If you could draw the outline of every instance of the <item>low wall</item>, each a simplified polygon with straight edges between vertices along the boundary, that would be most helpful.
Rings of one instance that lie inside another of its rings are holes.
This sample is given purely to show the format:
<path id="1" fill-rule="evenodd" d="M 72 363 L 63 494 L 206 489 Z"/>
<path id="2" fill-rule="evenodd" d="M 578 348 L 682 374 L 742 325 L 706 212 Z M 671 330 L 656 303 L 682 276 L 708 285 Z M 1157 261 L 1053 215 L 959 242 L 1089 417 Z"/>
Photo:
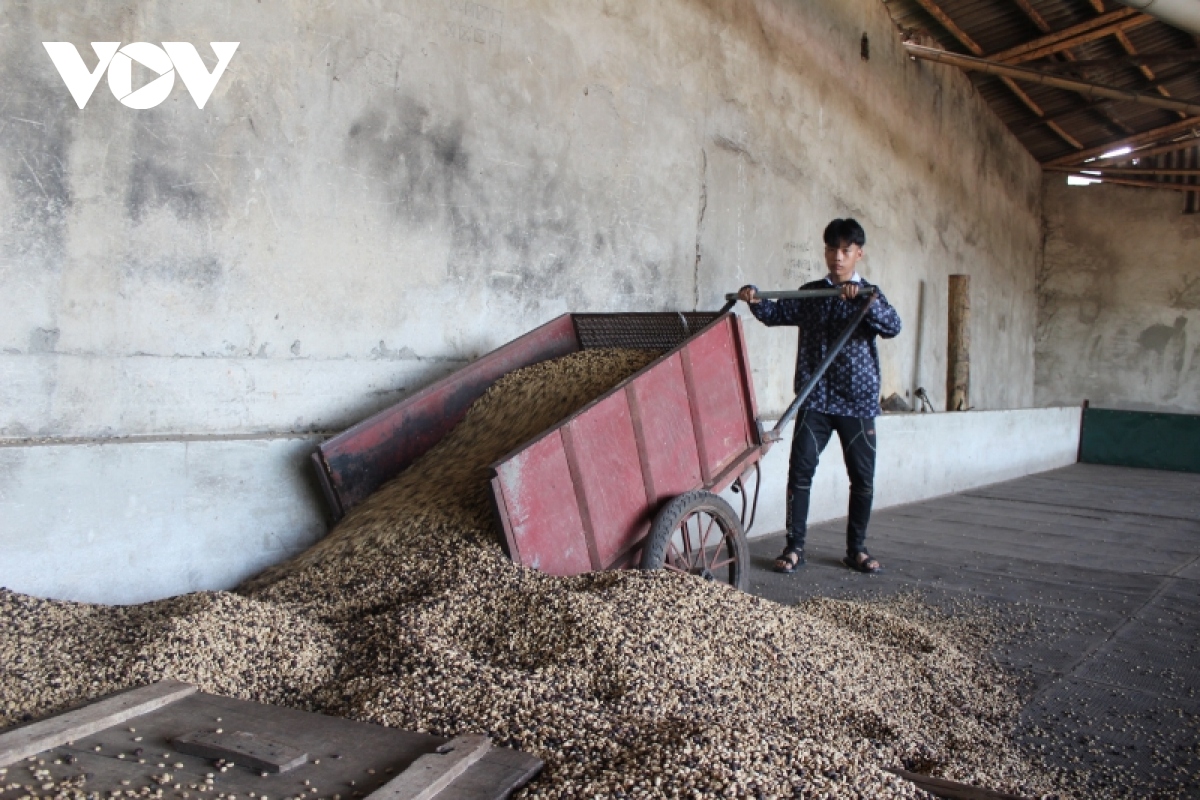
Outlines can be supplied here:
<path id="1" fill-rule="evenodd" d="M 0 515 L 8 529 L 27 533 L 7 539 L 0 564 L 0 586 L 33 595 L 92 602 L 131 603 L 197 590 L 230 588 L 250 575 L 309 546 L 325 532 L 325 521 L 307 459 L 320 437 L 292 437 L 119 442 L 84 446 L 49 444 L 0 447 Z M 878 420 L 877 508 L 911 502 L 1070 464 L 1076 460 L 1081 414 L 1077 407 L 885 416 Z M 790 435 L 766 455 L 755 535 L 774 533 L 784 529 L 784 494 L 790 439 Z M 815 522 L 844 516 L 848 490 L 836 437 L 824 455 L 816 476 L 810 519 Z"/>
<path id="2" fill-rule="evenodd" d="M 199 590 L 227 588 L 309 546 L 326 533 L 324 512 L 310 483 L 311 468 L 307 460 L 321 437 L 298 437 L 199 439 L 179 441 L 124 440 L 104 444 L 76 445 L 52 443 L 0 447 L 0 518 L 6 531 L 0 556 L 0 586 L 31 595 L 90 602 L 131 603 Z"/>
<path id="3" fill-rule="evenodd" d="M 1076 463 L 1079 443 L 1081 410 L 1075 407 L 922 414 L 885 415 L 877 420 L 876 509 L 922 500 Z M 763 462 L 763 484 L 753 536 L 773 534 L 785 529 L 785 490 L 792 429 L 790 425 L 784 440 L 770 450 Z M 815 478 L 809 516 L 810 524 L 846 516 L 848 483 L 836 433 L 821 459 Z M 730 501 L 739 509 L 740 499 Z"/>

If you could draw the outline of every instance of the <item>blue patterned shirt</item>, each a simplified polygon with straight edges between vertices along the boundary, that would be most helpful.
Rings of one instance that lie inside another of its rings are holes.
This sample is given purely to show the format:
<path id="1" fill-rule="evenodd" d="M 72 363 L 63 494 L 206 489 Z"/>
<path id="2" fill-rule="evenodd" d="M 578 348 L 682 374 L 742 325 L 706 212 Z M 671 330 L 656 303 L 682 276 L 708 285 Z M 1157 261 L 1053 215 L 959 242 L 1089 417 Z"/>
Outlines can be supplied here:
<path id="1" fill-rule="evenodd" d="M 866 316 L 801 407 L 833 415 L 867 418 L 879 416 L 880 376 L 876 337 L 892 338 L 901 331 L 901 319 L 876 286 L 877 297 Z M 754 316 L 767 326 L 796 326 L 800 329 L 794 387 L 797 394 L 809 379 L 855 314 L 869 300 L 863 297 L 848 301 L 836 297 L 798 300 L 762 300 L 749 306 Z M 802 290 L 828 288 L 835 284 L 826 278 L 803 285 Z M 872 285 L 856 277 L 854 281 L 864 286 Z"/>

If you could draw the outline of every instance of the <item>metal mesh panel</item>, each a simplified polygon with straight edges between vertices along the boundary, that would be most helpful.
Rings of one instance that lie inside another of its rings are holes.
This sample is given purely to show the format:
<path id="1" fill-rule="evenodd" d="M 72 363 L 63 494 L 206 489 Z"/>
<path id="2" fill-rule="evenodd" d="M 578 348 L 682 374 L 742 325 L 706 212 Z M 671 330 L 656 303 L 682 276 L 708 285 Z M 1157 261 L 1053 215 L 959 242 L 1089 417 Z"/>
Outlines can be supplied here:
<path id="1" fill-rule="evenodd" d="M 721 315 L 715 312 L 660 312 L 656 313 L 587 314 L 573 314 L 573 318 L 581 349 L 612 348 L 626 348 L 660 350 L 673 349 Z"/>

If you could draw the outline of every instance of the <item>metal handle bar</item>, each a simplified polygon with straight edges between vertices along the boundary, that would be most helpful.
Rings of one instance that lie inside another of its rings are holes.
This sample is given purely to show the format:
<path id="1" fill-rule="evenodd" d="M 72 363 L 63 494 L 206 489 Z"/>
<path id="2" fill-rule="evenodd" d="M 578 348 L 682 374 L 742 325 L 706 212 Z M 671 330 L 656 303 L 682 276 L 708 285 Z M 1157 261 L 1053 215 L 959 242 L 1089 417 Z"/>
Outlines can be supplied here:
<path id="1" fill-rule="evenodd" d="M 834 287 L 826 289 L 795 290 L 787 291 L 772 291 L 756 292 L 756 297 L 760 299 L 776 300 L 781 299 L 809 299 L 833 297 L 841 296 L 841 289 Z M 858 296 L 866 296 L 873 295 L 876 290 L 874 286 L 861 286 Z M 739 298 L 737 293 L 725 294 L 726 301 L 735 301 Z"/>

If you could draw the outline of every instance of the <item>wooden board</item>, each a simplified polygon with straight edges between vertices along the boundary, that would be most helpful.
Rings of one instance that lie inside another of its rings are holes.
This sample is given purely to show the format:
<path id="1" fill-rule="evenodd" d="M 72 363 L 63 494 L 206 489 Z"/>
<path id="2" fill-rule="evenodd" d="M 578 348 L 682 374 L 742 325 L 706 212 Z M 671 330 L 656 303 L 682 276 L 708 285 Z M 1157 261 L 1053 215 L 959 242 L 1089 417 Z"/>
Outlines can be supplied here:
<path id="1" fill-rule="evenodd" d="M 36 777 L 38 784 L 84 779 L 83 791 L 105 795 L 115 790 L 162 789 L 164 798 L 180 798 L 185 791 L 193 798 L 214 797 L 219 793 L 247 798 L 251 792 L 277 800 L 302 796 L 308 800 L 363 800 L 392 781 L 424 756 L 434 754 L 449 740 L 350 720 L 206 694 L 192 690 L 164 706 L 67 741 L 57 734 L 58 744 L 20 757 L 33 760 L 9 765 L 6 781 L 33 783 L 32 770 L 46 770 L 50 777 Z M 499 800 L 525 784 L 541 769 L 542 761 L 518 751 L 491 747 L 436 794 L 437 799 Z M 284 772 L 272 773 L 243 756 L 218 755 L 236 765 L 221 770 L 211 758 L 182 752 L 173 742 L 196 732 L 216 735 L 243 733 L 282 748 L 280 755 L 291 751 L 307 754 L 307 761 Z M 0 739 L 52 722 L 56 730 L 67 728 L 60 716 L 0 734 Z M 70 714 L 92 713 L 98 703 Z M 156 684 L 160 691 L 188 686 L 181 683 L 166 687 Z M 197 786 L 210 786 L 211 790 L 198 794 Z"/>
<path id="2" fill-rule="evenodd" d="M 78 709 L 8 731 L 0 734 L 0 768 L 27 757 L 74 740 L 80 739 L 168 705 L 197 691 L 194 685 L 168 680 L 114 695 Z"/>
<path id="3" fill-rule="evenodd" d="M 474 735 L 455 738 L 438 748 L 435 752 L 420 757 L 406 770 L 369 796 L 369 800 L 431 800 L 489 752 L 491 748 L 489 737 Z"/>
<path id="4" fill-rule="evenodd" d="M 243 731 L 224 732 L 219 733 L 202 731 L 191 732 L 175 738 L 172 742 L 179 752 L 213 760 L 220 759 L 269 773 L 280 773 L 299 766 L 308 760 L 307 753 L 255 734 Z"/>

